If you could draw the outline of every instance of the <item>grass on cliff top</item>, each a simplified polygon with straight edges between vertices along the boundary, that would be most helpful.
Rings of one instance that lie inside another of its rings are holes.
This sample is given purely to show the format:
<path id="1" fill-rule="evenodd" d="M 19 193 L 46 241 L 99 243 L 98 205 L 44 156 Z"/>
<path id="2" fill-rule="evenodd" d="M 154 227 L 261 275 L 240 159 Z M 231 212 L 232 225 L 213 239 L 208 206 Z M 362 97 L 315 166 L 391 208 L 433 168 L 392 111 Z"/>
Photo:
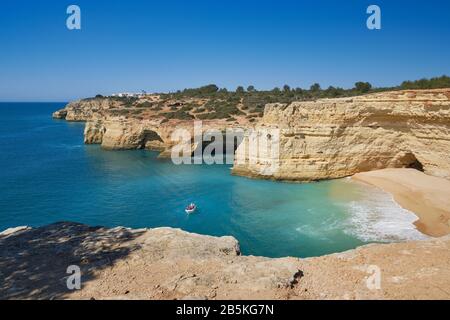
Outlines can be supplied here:
<path id="1" fill-rule="evenodd" d="M 427 89 L 450 88 L 450 77 L 444 76 L 435 78 L 412 81 L 404 81 L 400 86 L 392 87 L 374 88 L 369 82 L 356 82 L 353 88 L 347 89 L 331 86 L 324 89 L 317 83 L 311 85 L 309 89 L 295 88 L 285 85 L 281 89 L 277 87 L 271 90 L 258 90 L 253 86 L 244 87 L 240 86 L 234 91 L 229 91 L 224 88 L 220 88 L 214 84 L 203 86 L 199 88 L 190 88 L 171 93 L 159 93 L 161 100 L 156 102 L 142 101 L 136 97 L 106 97 L 99 95 L 93 98 L 83 99 L 87 100 L 108 98 L 121 103 L 124 108 L 150 109 L 158 113 L 167 119 L 179 119 L 183 120 L 198 119 L 233 119 L 237 116 L 243 116 L 251 120 L 262 116 L 265 105 L 269 103 L 290 103 L 296 101 L 307 101 L 325 98 L 351 97 L 364 94 L 387 91 L 411 89 Z M 128 114 L 124 111 L 114 111 L 120 114 Z M 168 107 L 169 112 L 159 112 Z M 131 113 L 138 115 L 137 111 Z"/>

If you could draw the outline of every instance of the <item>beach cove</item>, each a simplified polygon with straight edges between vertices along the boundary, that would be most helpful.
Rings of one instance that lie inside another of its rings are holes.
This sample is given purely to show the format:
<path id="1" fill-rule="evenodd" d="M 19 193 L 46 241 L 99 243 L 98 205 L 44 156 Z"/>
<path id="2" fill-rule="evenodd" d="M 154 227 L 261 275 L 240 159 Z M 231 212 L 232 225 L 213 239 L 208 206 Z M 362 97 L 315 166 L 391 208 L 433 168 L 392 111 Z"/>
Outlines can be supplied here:
<path id="1" fill-rule="evenodd" d="M 176 227 L 187 231 L 216 236 L 232 235 L 238 239 L 243 253 L 275 257 L 290 256 L 307 257 L 342 251 L 372 242 L 386 242 L 425 239 L 412 223 L 417 217 L 395 204 L 390 195 L 370 186 L 362 186 L 345 179 L 308 184 L 297 184 L 256 180 L 230 175 L 230 165 L 175 165 L 168 159 L 157 159 L 157 153 L 143 150 L 109 152 L 101 150 L 99 146 L 85 145 L 83 141 L 83 124 L 50 119 L 49 114 L 63 104 L 2 104 L 4 114 L 0 138 L 5 148 L 2 154 L 3 167 L 10 169 L 2 171 L 0 204 L 2 213 L 0 219 L 1 229 L 23 225 L 35 227 L 59 221 L 72 221 L 109 227 L 122 226 L 135 228 L 150 227 Z M 183 207 L 191 201 L 197 201 L 199 212 L 191 216 L 185 215 Z M 22 148 L 29 140 L 34 142 L 26 148 Z"/>

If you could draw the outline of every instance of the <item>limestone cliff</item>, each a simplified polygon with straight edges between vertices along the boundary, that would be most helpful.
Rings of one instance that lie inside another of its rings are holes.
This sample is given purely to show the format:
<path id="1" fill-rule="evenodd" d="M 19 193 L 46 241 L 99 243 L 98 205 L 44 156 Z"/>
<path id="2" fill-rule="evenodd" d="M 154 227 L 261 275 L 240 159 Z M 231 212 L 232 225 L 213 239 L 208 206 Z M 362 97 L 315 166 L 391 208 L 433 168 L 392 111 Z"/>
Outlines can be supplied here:
<path id="1" fill-rule="evenodd" d="M 87 121 L 84 133 L 84 142 L 87 144 L 101 144 L 104 149 L 113 150 L 140 149 L 147 149 L 158 150 L 163 149 L 165 145 L 162 136 L 167 141 L 171 140 L 165 135 L 165 131 L 161 127 L 159 122 L 151 121 L 145 121 L 129 119 L 114 119 L 95 120 Z"/>
<path id="2" fill-rule="evenodd" d="M 202 127 L 201 132 L 208 130 L 214 130 L 222 132 L 230 128 L 244 128 L 260 116 L 253 112 L 241 109 L 239 102 L 233 111 L 240 114 L 221 117 L 216 115 L 213 119 L 203 119 L 208 112 L 205 107 L 209 99 L 191 98 L 187 97 L 182 99 L 162 98 L 156 95 L 149 95 L 139 98 L 128 98 L 106 97 L 84 99 L 70 103 L 64 108 L 53 113 L 53 119 L 64 119 L 68 121 L 81 121 L 86 122 L 83 141 L 87 144 L 101 144 L 102 148 L 109 150 L 145 149 L 161 151 L 160 157 L 169 157 L 171 153 L 171 148 L 180 142 L 172 139 L 172 133 L 177 129 L 187 130 L 194 137 L 194 120 L 202 120 Z M 194 143 L 190 143 L 193 150 L 197 147 Z"/>
<path id="3" fill-rule="evenodd" d="M 266 106 L 264 116 L 257 125 L 258 129 L 269 128 L 280 129 L 278 169 L 269 175 L 262 174 L 265 159 L 251 154 L 239 147 L 237 153 L 240 163 L 234 165 L 233 174 L 274 179 L 307 181 L 345 177 L 360 172 L 393 167 L 414 167 L 434 176 L 450 179 L 450 89 L 430 90 L 396 91 L 372 94 L 350 98 L 326 99 L 308 102 L 296 102 L 289 104 L 270 104 Z"/>
<path id="4" fill-rule="evenodd" d="M 117 101 L 110 99 L 85 99 L 71 102 L 63 109 L 58 110 L 53 113 L 53 118 L 58 119 L 64 119 L 68 121 L 86 121 L 94 119 L 103 118 L 107 113 L 107 112 L 121 107 L 121 103 Z"/>
<path id="5" fill-rule="evenodd" d="M 256 125 L 257 129 L 280 129 L 279 155 L 276 159 L 278 169 L 268 172 L 264 169 L 268 161 L 275 160 L 248 153 L 243 143 L 237 151 L 237 160 L 233 169 L 233 174 L 274 179 L 308 181 L 343 177 L 366 171 L 385 168 L 413 167 L 435 176 L 450 178 L 450 89 L 416 90 L 384 92 L 349 98 L 330 99 L 266 105 L 263 118 Z M 135 101 L 112 98 L 92 98 L 69 103 L 65 108 L 54 113 L 53 117 L 74 121 L 86 121 L 85 143 L 96 143 L 107 149 L 149 149 L 161 151 L 161 156 L 169 156 L 173 145 L 171 134 L 175 129 L 182 128 L 192 132 L 193 120 L 201 118 L 206 100 L 188 98 L 184 100 L 162 99 L 158 96 L 149 96 Z M 255 125 L 245 116 L 225 119 L 203 120 L 205 129 L 250 128 Z M 166 118 L 172 114 L 187 116 L 191 119 Z"/>
<path id="6" fill-rule="evenodd" d="M 240 129 L 238 126 L 231 126 L 225 121 L 218 120 L 210 121 L 204 121 L 199 132 L 194 132 L 194 125 L 193 121 L 174 120 L 164 121 L 163 119 L 145 120 L 117 118 L 102 119 L 90 120 L 86 122 L 84 134 L 84 142 L 87 144 L 101 144 L 102 148 L 108 150 L 122 150 L 143 149 L 160 151 L 159 157 L 163 158 L 167 158 L 171 156 L 173 146 L 184 142 L 171 137 L 175 130 L 184 130 L 190 134 L 192 139 L 186 142 L 192 152 L 199 146 L 194 140 L 195 135 L 200 135 L 209 130 L 222 133 L 229 129 L 235 128 Z M 234 149 L 234 146 L 229 147 Z"/>

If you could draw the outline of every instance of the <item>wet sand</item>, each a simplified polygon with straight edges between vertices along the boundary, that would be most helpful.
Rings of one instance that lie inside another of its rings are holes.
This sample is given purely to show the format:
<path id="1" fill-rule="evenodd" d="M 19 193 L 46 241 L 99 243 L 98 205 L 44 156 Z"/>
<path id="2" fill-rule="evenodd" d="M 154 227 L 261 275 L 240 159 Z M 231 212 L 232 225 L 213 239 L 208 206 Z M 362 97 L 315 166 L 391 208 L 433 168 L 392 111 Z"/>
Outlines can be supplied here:
<path id="1" fill-rule="evenodd" d="M 416 214 L 419 219 L 414 223 L 418 229 L 425 234 L 432 236 L 438 237 L 450 234 L 450 181 L 448 180 L 427 175 L 417 170 L 404 168 L 406 169 L 386 169 L 360 173 L 354 175 L 352 179 L 370 184 L 392 194 L 395 200 L 404 208 Z"/>

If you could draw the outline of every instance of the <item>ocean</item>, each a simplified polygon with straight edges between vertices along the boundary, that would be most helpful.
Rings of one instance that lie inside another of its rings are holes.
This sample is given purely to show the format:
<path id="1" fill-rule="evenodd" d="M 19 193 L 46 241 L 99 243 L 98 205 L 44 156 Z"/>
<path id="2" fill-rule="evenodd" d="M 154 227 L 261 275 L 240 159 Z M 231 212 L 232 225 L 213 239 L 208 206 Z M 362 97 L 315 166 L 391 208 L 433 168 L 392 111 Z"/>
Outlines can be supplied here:
<path id="1" fill-rule="evenodd" d="M 0 230 L 23 225 L 35 227 L 59 221 L 70 221 L 110 227 L 121 226 L 136 228 L 173 227 L 196 233 L 218 236 L 231 235 L 238 239 L 243 254 L 276 257 L 288 256 L 307 257 L 348 250 L 367 243 L 399 241 L 425 238 L 413 225 L 414 215 L 398 206 L 389 195 L 375 188 L 345 179 L 305 184 L 255 180 L 230 175 L 230 165 L 174 165 L 170 159 L 158 159 L 156 152 L 140 150 L 126 151 L 104 151 L 97 145 L 83 145 L 84 124 L 51 119 L 52 112 L 63 107 L 66 103 L 0 103 Z M 195 214 L 187 215 L 183 209 L 189 202 L 195 202 L 199 208 Z"/>

